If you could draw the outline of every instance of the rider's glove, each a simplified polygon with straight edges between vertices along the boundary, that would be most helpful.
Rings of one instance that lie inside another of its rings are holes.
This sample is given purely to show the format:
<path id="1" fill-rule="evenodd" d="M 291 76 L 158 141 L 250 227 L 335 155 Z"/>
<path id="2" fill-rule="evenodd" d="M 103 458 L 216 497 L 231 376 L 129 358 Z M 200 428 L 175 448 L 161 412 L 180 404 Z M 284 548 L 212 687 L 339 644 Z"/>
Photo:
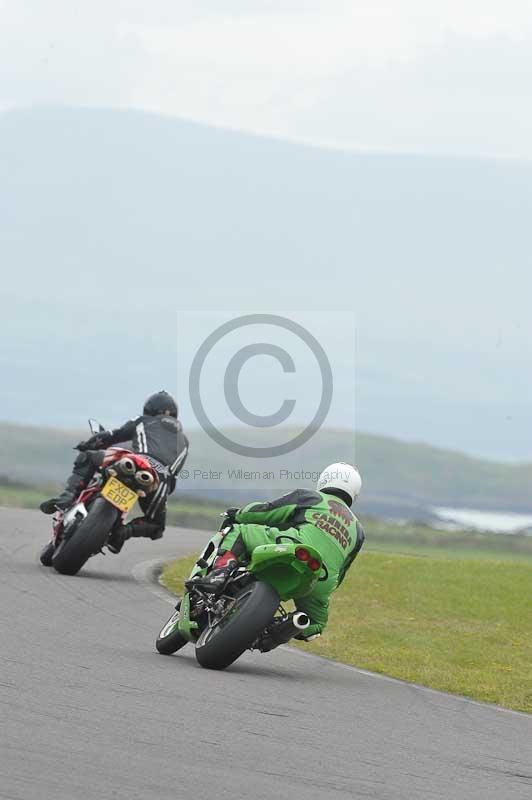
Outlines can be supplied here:
<path id="1" fill-rule="evenodd" d="M 89 450 L 98 450 L 104 448 L 108 445 L 110 438 L 110 432 L 104 432 L 95 435 L 89 439 L 78 443 L 74 449 L 76 449 L 82 452 Z"/>
<path id="2" fill-rule="evenodd" d="M 239 509 L 234 507 L 228 509 L 222 514 L 219 516 L 223 517 L 222 522 L 220 526 L 220 530 L 223 531 L 225 529 L 234 525 L 236 521 L 235 517 Z"/>

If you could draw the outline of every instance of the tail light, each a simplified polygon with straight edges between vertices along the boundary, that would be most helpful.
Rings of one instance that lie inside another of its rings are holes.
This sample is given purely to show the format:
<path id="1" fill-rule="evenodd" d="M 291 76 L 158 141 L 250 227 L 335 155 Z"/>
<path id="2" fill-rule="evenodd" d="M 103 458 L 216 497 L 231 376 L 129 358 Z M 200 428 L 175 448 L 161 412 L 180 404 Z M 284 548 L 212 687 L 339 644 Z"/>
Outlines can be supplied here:
<path id="1" fill-rule="evenodd" d="M 307 564 L 307 565 L 312 571 L 316 571 L 320 569 L 322 565 L 320 561 L 312 556 L 307 549 L 302 547 L 298 547 L 295 551 L 295 555 L 297 559 Z"/>
<path id="2" fill-rule="evenodd" d="M 136 453 L 135 457 L 136 463 L 138 468 L 140 469 L 149 470 L 151 467 L 150 463 L 147 459 L 143 457 Z"/>

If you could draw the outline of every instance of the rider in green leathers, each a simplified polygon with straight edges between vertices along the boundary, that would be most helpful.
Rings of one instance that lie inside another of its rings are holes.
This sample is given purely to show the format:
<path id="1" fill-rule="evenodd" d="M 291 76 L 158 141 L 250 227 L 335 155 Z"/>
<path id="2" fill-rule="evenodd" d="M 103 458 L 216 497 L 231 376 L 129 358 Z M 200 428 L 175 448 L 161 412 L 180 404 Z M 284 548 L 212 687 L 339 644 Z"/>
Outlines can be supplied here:
<path id="1" fill-rule="evenodd" d="M 336 463 L 326 468 L 320 476 L 316 490 L 298 489 L 273 501 L 252 503 L 240 509 L 228 509 L 227 520 L 233 527 L 224 537 L 212 570 L 207 576 L 194 578 L 194 582 L 204 590 L 218 592 L 242 557 L 250 555 L 257 546 L 275 543 L 280 536 L 288 536 L 304 544 L 312 545 L 321 553 L 326 569 L 326 579 L 319 582 L 309 594 L 296 600 L 296 608 L 309 616 L 312 624 L 298 637 L 307 640 L 321 634 L 327 624 L 330 595 L 337 589 L 362 546 L 365 537 L 362 526 L 350 509 L 361 489 L 361 478 L 356 468 L 348 464 Z"/>

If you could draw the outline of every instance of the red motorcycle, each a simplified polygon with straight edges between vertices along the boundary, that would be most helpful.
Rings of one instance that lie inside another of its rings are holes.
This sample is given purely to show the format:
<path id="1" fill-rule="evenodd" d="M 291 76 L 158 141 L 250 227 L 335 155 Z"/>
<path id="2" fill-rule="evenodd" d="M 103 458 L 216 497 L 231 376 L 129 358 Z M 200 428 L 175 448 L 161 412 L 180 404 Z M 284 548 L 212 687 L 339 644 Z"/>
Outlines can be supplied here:
<path id="1" fill-rule="evenodd" d="M 144 497 L 157 491 L 160 480 L 158 473 L 145 456 L 120 447 L 110 447 L 105 452 L 102 465 L 89 484 L 79 495 L 70 507 L 64 511 L 58 509 L 53 516 L 53 538 L 41 551 L 40 560 L 44 566 L 53 566 L 60 574 L 75 575 L 90 557 L 101 552 L 113 531 L 123 523 L 139 497 Z"/>

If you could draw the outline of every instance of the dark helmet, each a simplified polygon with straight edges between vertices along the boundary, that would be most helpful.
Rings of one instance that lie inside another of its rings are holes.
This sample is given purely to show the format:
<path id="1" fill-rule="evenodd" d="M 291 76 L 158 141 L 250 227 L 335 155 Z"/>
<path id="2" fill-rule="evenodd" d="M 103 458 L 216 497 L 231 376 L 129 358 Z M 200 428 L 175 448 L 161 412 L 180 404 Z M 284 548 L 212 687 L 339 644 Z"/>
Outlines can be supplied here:
<path id="1" fill-rule="evenodd" d="M 177 418 L 178 414 L 178 408 L 176 402 L 170 394 L 163 390 L 152 395 L 147 399 L 144 405 L 143 412 L 145 415 L 152 416 L 163 415 L 165 411 L 169 411 L 171 416 Z"/>

